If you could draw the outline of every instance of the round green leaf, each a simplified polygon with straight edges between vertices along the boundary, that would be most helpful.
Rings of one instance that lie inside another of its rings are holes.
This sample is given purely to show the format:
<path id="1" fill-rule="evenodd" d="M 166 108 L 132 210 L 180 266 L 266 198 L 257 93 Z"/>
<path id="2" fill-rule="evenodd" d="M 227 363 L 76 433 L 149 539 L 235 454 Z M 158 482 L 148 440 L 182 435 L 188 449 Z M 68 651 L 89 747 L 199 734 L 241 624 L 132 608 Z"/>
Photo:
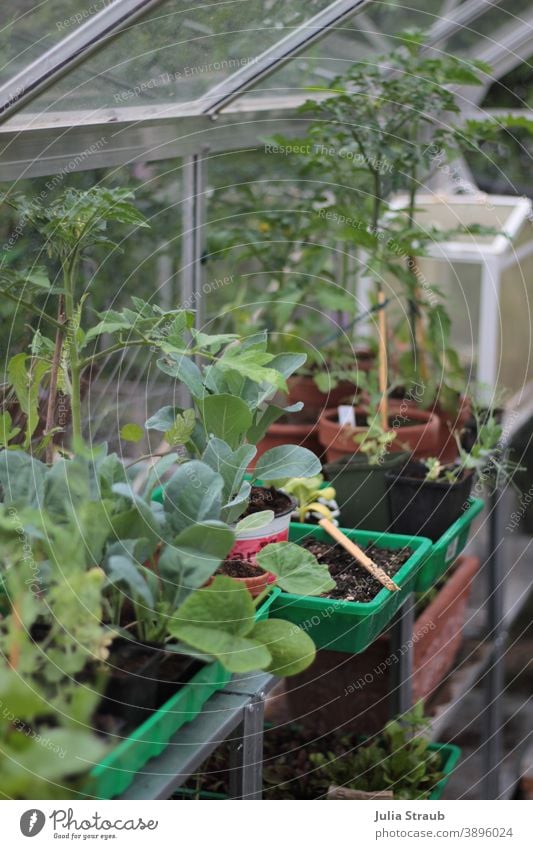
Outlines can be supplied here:
<path id="1" fill-rule="evenodd" d="M 122 440 L 129 442 L 136 443 L 140 441 L 144 436 L 144 429 L 140 425 L 133 423 L 128 423 L 121 428 L 120 432 L 120 436 Z"/>
<path id="2" fill-rule="evenodd" d="M 335 582 L 331 577 L 327 566 L 319 563 L 315 556 L 309 551 L 302 547 L 289 542 L 267 544 L 259 553 L 256 558 L 258 565 L 263 569 L 276 575 L 278 586 L 287 593 L 303 596 L 317 596 L 329 591 L 336 586 Z"/>
<path id="3" fill-rule="evenodd" d="M 300 673 L 314 662 L 316 652 L 315 645 L 309 636 L 297 626 L 292 623 L 282 620 L 270 619 L 256 624 L 252 633 L 253 638 L 263 643 L 272 656 L 272 662 L 266 671 L 281 677 L 286 677 Z"/>

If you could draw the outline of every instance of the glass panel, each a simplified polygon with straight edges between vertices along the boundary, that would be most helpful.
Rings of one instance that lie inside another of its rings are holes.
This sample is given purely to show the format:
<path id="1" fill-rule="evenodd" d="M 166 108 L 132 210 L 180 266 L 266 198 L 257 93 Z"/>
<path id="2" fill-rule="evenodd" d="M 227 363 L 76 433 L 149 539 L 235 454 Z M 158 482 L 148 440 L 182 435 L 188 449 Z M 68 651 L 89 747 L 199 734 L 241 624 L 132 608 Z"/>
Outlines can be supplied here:
<path id="1" fill-rule="evenodd" d="M 27 112 L 40 112 L 46 109 L 91 109 L 195 101 L 214 85 L 240 68 L 254 61 L 256 56 L 330 4 L 331 0 L 299 0 L 289 3 L 284 0 L 213 0 L 202 5 L 192 5 L 189 0 L 171 0 L 147 16 L 128 27 L 118 37 L 44 93 L 27 107 Z"/>
<path id="2" fill-rule="evenodd" d="M 86 328 L 97 321 L 97 312 L 131 306 L 131 296 L 137 296 L 165 308 L 176 308 L 180 305 L 181 249 L 181 199 L 183 188 L 181 159 L 152 165 L 138 164 L 121 168 L 92 170 L 74 174 L 39 177 L 18 182 L 17 189 L 30 200 L 53 201 L 68 187 L 83 190 L 98 186 L 126 186 L 135 192 L 135 205 L 145 216 L 150 226 L 130 233 L 125 226 L 110 225 L 109 238 L 117 247 L 106 246 L 90 249 L 82 266 L 86 296 Z M 159 407 L 175 401 L 169 381 L 155 366 L 156 354 L 146 349 L 133 349 L 101 361 L 102 368 L 84 383 L 83 417 L 93 442 L 107 441 L 110 450 L 129 451 L 129 446 L 119 440 L 118 435 L 122 425 L 129 422 L 144 423 Z M 2 260 L 4 267 L 21 269 L 35 259 L 42 242 L 27 225 L 21 226 L 15 214 L 4 206 L 0 226 L 0 242 L 6 246 Z M 32 337 L 29 314 L 18 305 L 3 298 L 0 304 L 0 315 L 6 329 L 2 354 L 3 365 L 14 354 L 27 350 Z M 146 441 L 135 446 L 139 454 L 150 449 Z M 102 337 L 98 344 L 101 350 L 108 347 L 109 341 Z M 8 192 L 12 186 L 0 183 L 0 192 Z M 50 308 L 43 297 L 40 306 Z M 50 274 L 58 270 L 50 263 Z M 36 263 L 44 264 L 42 257 Z"/>
<path id="3" fill-rule="evenodd" d="M 305 92 L 306 88 L 313 85 L 323 85 L 324 81 L 341 74 L 355 61 L 385 53 L 394 42 L 394 34 L 400 29 L 415 28 L 429 30 L 439 19 L 440 13 L 449 14 L 457 4 L 455 0 L 402 0 L 374 1 L 307 51 L 296 57 L 277 72 L 261 82 L 253 90 L 253 95 L 260 97 L 298 91 Z"/>
<path id="4" fill-rule="evenodd" d="M 521 16 L 531 9 L 531 0 L 504 0 L 497 5 L 491 7 L 481 16 L 459 30 L 448 39 L 446 46 L 449 52 L 465 52 L 476 46 L 476 55 L 485 47 L 498 44 L 502 34 L 502 29 L 512 28 L 514 23 L 517 28 L 528 26 Z"/>
<path id="5" fill-rule="evenodd" d="M 0 83 L 4 83 L 94 15 L 102 10 L 112 0 L 39 0 L 5 0 L 0 5 Z"/>

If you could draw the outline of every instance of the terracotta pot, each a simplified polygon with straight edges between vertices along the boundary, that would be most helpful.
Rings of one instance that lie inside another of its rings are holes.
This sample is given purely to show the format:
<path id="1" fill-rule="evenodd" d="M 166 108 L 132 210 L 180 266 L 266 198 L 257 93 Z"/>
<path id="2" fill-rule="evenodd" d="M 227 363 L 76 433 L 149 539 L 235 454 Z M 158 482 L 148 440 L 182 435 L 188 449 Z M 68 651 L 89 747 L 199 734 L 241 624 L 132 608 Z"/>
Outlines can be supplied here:
<path id="1" fill-rule="evenodd" d="M 232 580 L 243 583 L 254 598 L 261 594 L 265 588 L 276 580 L 276 576 L 269 572 L 265 572 L 264 574 L 252 577 L 235 577 L 231 576 Z M 213 582 L 215 575 L 209 579 L 205 586 L 209 586 Z"/>
<path id="2" fill-rule="evenodd" d="M 439 441 L 440 449 L 438 456 L 441 461 L 447 463 L 453 462 L 458 456 L 458 450 L 456 441 L 454 435 L 455 431 L 461 431 L 468 422 L 472 414 L 471 400 L 466 396 L 461 396 L 458 400 L 457 407 L 452 410 L 444 410 L 437 401 L 431 410 L 439 417 L 440 423 Z"/>
<path id="3" fill-rule="evenodd" d="M 435 457 L 438 447 L 438 437 L 440 429 L 440 422 L 436 414 L 419 409 L 416 405 L 407 402 L 391 401 L 389 408 L 389 421 L 392 429 L 397 428 L 397 436 L 388 449 L 393 452 L 405 451 L 408 447 L 415 458 Z M 326 450 L 327 461 L 331 462 L 359 452 L 359 445 L 354 441 L 353 436 L 366 430 L 366 426 L 358 426 L 351 428 L 339 425 L 337 409 L 330 409 L 321 415 L 319 422 L 319 437 L 321 444 Z M 367 410 L 362 407 L 355 407 L 356 418 L 366 416 Z M 401 425 L 403 419 L 413 423 Z"/>
<path id="4" fill-rule="evenodd" d="M 456 568 L 434 599 L 415 621 L 415 632 L 426 634 L 425 638 L 417 641 L 414 646 L 413 700 L 428 699 L 452 668 L 463 641 L 462 630 L 465 624 L 466 612 L 472 586 L 472 582 L 480 566 L 479 557 L 463 556 L 458 559 Z"/>
<path id="5" fill-rule="evenodd" d="M 319 734 L 340 728 L 347 731 L 369 734 L 380 731 L 392 714 L 390 701 L 391 685 L 390 670 L 396 662 L 391 654 L 389 633 L 384 633 L 364 653 L 355 655 L 319 650 L 315 662 L 304 672 L 285 681 L 283 703 L 277 706 L 277 718 L 286 721 L 295 721 L 312 728 Z M 462 556 L 458 559 L 456 568 L 430 605 L 416 619 L 413 629 L 413 673 L 412 677 L 413 701 L 430 698 L 453 666 L 463 640 L 462 632 L 473 579 L 480 565 L 479 558 Z M 307 631 L 312 638 L 312 627 Z"/>
<path id="6" fill-rule="evenodd" d="M 316 423 L 304 424 L 281 423 L 277 422 L 270 426 L 265 436 L 257 445 L 257 453 L 251 468 L 253 468 L 260 456 L 270 449 L 278 446 L 287 445 L 299 445 L 308 449 L 320 457 L 322 450 L 318 437 L 318 428 Z"/>
<path id="7" fill-rule="evenodd" d="M 320 391 L 316 385 L 313 378 L 308 376 L 295 376 L 288 379 L 287 384 L 289 389 L 288 398 L 288 403 L 293 404 L 300 401 L 305 405 L 300 416 L 308 422 L 314 422 L 326 408 L 337 406 L 346 398 L 348 404 L 352 403 L 358 392 L 357 388 L 350 382 L 342 381 L 333 389 L 326 393 Z"/>

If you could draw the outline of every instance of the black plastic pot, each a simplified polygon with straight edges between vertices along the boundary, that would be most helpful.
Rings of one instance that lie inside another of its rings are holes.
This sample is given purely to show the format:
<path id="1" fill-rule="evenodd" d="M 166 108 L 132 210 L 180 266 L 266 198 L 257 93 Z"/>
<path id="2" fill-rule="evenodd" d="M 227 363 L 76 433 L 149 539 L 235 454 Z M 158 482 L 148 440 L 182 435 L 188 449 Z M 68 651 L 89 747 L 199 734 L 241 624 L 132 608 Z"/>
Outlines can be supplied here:
<path id="1" fill-rule="evenodd" d="M 412 460 L 400 470 L 386 473 L 392 524 L 391 531 L 397 533 L 427 537 L 435 542 L 443 535 L 450 525 L 458 519 L 467 505 L 473 482 L 473 472 L 466 472 L 458 482 L 450 483 L 443 481 L 428 481 L 423 479 L 424 465 Z"/>
<path id="2" fill-rule="evenodd" d="M 150 712 L 155 710 L 158 685 L 158 670 L 161 660 L 160 653 L 155 647 L 120 638 L 114 641 L 108 662 L 109 676 L 103 699 L 99 707 L 99 713 L 108 714 L 123 720 L 128 728 L 135 727 L 148 718 Z"/>
<path id="3" fill-rule="evenodd" d="M 356 454 L 349 458 L 324 465 L 325 476 L 336 490 L 336 499 L 341 511 L 340 523 L 342 527 L 384 532 L 389 530 L 392 518 L 389 500 L 387 496 L 387 485 L 386 474 L 404 465 L 409 455 L 406 451 L 385 456 L 381 464 L 371 465 L 363 454 Z"/>
<path id="4" fill-rule="evenodd" d="M 127 728 L 134 728 L 143 722 L 191 678 L 201 664 L 193 658 L 165 650 L 162 646 L 135 642 L 127 639 L 120 638 L 114 641 L 108 664 L 110 671 L 103 700 L 98 709 L 99 714 L 109 714 L 124 721 Z"/>

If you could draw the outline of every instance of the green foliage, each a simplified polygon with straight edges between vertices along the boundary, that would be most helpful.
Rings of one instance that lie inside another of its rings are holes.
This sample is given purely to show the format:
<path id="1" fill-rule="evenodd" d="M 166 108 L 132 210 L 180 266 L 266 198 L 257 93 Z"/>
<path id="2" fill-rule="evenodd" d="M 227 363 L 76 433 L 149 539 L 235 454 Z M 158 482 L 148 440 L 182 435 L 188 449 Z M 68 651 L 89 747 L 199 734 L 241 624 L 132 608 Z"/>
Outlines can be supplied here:
<path id="1" fill-rule="evenodd" d="M 211 585 L 190 595 L 177 611 L 169 624 L 169 631 L 175 637 L 193 648 L 218 659 L 227 670 L 236 673 L 244 673 L 259 669 L 264 669 L 276 674 L 291 675 L 303 670 L 314 660 L 315 650 L 312 640 L 298 627 L 282 621 L 255 622 L 255 607 L 251 596 L 243 584 L 223 576 L 217 576 Z"/>
<path id="2" fill-rule="evenodd" d="M 337 753 L 329 752 L 325 754 L 317 752 L 311 754 L 310 759 L 314 767 L 320 771 L 320 779 L 325 790 L 331 785 L 341 786 L 366 792 L 392 790 L 395 799 L 427 799 L 442 776 L 439 753 L 428 751 L 430 740 L 421 734 L 427 723 L 423 716 L 423 706 L 420 702 L 413 710 L 400 718 L 387 723 L 381 735 L 339 757 Z"/>
<path id="3" fill-rule="evenodd" d="M 281 543 L 268 544 L 257 555 L 257 564 L 266 571 L 276 575 L 276 583 L 283 591 L 303 596 L 319 596 L 335 588 L 336 584 L 330 575 L 328 567 L 324 564 L 319 563 L 313 554 L 300 546 L 293 543 Z"/>
<path id="4" fill-rule="evenodd" d="M 324 480 L 323 475 L 319 475 L 309 478 L 293 478 L 282 483 L 283 490 L 288 494 L 295 498 L 297 502 L 298 520 L 301 522 L 305 522 L 310 513 L 320 513 L 324 518 L 332 519 L 332 513 L 323 501 L 330 501 L 334 500 L 336 495 L 335 490 L 331 485 L 327 487 L 323 486 Z"/>

